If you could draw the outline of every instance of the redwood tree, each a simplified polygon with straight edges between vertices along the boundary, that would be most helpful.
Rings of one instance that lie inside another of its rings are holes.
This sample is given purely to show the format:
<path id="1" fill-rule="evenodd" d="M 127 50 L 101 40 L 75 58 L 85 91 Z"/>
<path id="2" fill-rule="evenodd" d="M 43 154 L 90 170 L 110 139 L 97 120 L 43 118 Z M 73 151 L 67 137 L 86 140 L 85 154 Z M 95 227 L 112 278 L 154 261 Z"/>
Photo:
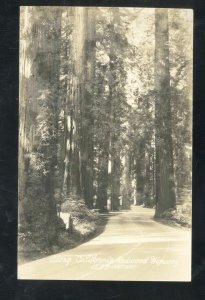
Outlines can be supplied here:
<path id="1" fill-rule="evenodd" d="M 175 195 L 173 161 L 172 138 L 171 108 L 170 103 L 170 80 L 169 57 L 169 39 L 168 16 L 168 9 L 155 9 L 155 93 L 156 91 L 155 100 L 155 117 L 156 135 L 155 135 L 156 151 L 156 216 L 160 216 L 161 213 L 170 209 L 174 209 L 176 204 Z"/>

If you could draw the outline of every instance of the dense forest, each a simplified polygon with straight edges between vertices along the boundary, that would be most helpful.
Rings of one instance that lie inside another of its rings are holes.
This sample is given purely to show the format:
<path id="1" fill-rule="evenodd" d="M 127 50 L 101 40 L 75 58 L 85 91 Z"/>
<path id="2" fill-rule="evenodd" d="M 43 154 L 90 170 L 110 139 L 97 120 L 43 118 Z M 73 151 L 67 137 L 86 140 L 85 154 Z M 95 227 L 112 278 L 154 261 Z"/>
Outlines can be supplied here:
<path id="1" fill-rule="evenodd" d="M 21 7 L 20 39 L 19 154 L 19 232 L 32 235 L 34 239 L 40 238 L 43 231 L 47 244 L 52 245 L 57 238 L 59 227 L 59 213 L 66 203 L 81 205 L 82 209 L 104 213 L 110 211 L 128 210 L 133 205 L 155 208 L 155 218 L 163 217 L 167 212 L 175 211 L 184 205 L 191 206 L 192 100 L 192 29 L 188 24 L 192 16 L 190 10 L 137 8 L 47 7 Z"/>

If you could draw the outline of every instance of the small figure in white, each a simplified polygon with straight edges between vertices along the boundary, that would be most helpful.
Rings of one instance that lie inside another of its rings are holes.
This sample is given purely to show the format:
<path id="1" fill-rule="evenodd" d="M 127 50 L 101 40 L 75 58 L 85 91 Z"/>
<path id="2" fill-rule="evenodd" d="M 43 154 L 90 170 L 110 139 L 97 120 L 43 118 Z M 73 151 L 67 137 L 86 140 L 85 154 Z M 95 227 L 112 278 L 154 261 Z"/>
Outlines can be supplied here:
<path id="1" fill-rule="evenodd" d="M 96 209 L 97 205 L 97 195 L 94 195 L 93 200 L 93 208 Z"/>
<path id="2" fill-rule="evenodd" d="M 107 210 L 110 211 L 111 211 L 111 197 L 109 195 L 109 198 L 107 200 Z"/>

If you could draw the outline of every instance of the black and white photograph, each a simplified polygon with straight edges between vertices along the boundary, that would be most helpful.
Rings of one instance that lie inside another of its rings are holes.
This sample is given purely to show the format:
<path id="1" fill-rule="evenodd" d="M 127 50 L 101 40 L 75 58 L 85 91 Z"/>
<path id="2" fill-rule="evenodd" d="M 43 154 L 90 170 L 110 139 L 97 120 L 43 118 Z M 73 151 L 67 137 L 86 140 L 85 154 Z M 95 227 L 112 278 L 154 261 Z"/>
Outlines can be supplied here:
<path id="1" fill-rule="evenodd" d="M 193 10 L 173 8 L 57 6 L 20 6 L 19 48 L 19 130 L 18 177 L 18 279 L 53 280 L 142 281 L 191 281 L 192 199 L 192 125 L 193 103 Z"/>

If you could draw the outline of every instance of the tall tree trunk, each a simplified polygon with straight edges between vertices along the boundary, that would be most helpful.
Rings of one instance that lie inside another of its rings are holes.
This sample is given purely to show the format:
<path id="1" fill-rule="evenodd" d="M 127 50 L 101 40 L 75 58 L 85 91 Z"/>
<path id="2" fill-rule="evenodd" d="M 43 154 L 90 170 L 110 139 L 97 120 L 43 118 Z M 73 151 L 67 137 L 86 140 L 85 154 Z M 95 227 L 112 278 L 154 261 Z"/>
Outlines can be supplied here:
<path id="1" fill-rule="evenodd" d="M 145 144 L 143 140 L 139 142 L 137 151 L 136 166 L 136 187 L 137 195 L 136 204 L 139 205 L 143 204 L 144 191 L 145 185 L 145 177 L 144 179 L 145 171 Z"/>
<path id="2" fill-rule="evenodd" d="M 150 207 L 153 205 L 152 192 L 152 169 L 151 171 L 152 165 L 151 148 L 152 147 L 148 144 L 145 150 L 145 166 L 144 189 L 144 193 L 143 202 L 145 206 L 146 207 Z"/>
<path id="3" fill-rule="evenodd" d="M 172 138 L 171 112 L 170 101 L 170 82 L 169 59 L 169 40 L 168 17 L 168 9 L 155 9 L 155 89 L 156 93 L 155 106 L 155 115 L 156 137 L 156 212 L 155 216 L 160 216 L 160 214 L 169 209 L 174 209 L 176 204 L 175 195 L 173 161 Z"/>
<path id="4" fill-rule="evenodd" d="M 71 87 L 71 80 L 69 76 L 68 75 L 70 70 L 69 69 L 69 61 L 71 54 L 69 51 L 68 43 L 70 42 L 69 39 L 68 30 L 67 30 L 69 23 L 69 18 L 72 18 L 67 9 L 67 11 L 65 17 L 65 26 L 64 24 L 65 30 L 65 46 L 64 53 L 62 53 L 63 58 L 66 62 L 66 67 L 64 68 L 64 72 L 67 76 L 67 80 L 65 80 L 64 95 L 65 95 L 64 100 L 65 101 L 62 101 L 64 118 L 63 127 L 63 140 L 64 148 L 63 146 L 62 156 L 64 156 L 63 171 L 63 177 L 62 192 L 64 196 L 68 196 L 69 195 L 70 187 L 70 182 L 71 172 L 69 164 L 70 158 L 70 148 L 72 144 L 71 138 L 72 136 L 72 129 L 71 111 L 72 113 L 71 102 L 72 94 Z"/>
<path id="5" fill-rule="evenodd" d="M 127 150 L 127 152 L 125 156 L 125 161 L 123 174 L 124 176 L 123 188 L 122 193 L 122 208 L 125 209 L 129 209 L 131 204 L 132 192 L 132 186 L 131 181 L 132 183 L 131 172 L 131 154 L 129 150 Z"/>
<path id="6" fill-rule="evenodd" d="M 113 211 L 115 211 L 119 209 L 120 203 L 119 196 L 120 198 L 120 180 L 121 170 L 120 172 L 121 165 L 121 161 L 119 157 L 119 156 L 112 160 L 112 162 L 111 167 L 112 165 L 111 174 L 111 207 Z"/>
<path id="7" fill-rule="evenodd" d="M 108 181 L 109 183 L 108 176 L 108 172 L 109 152 L 109 138 L 108 140 L 106 136 L 106 139 L 102 145 L 101 144 L 102 153 L 100 153 L 98 163 L 98 167 L 99 171 L 98 176 L 98 187 L 97 204 L 97 208 L 101 210 L 102 212 L 107 210 L 107 202 L 108 194 L 107 196 L 108 188 Z"/>
<path id="8" fill-rule="evenodd" d="M 45 148 L 45 155 L 50 156 L 49 171 L 43 176 L 43 180 L 45 187 L 45 194 L 46 202 L 45 209 L 46 209 L 45 216 L 45 220 L 47 218 L 46 229 L 47 235 L 47 242 L 49 246 L 53 245 L 57 241 L 58 237 L 57 218 L 57 211 L 55 195 L 55 190 L 58 186 L 57 182 L 58 178 L 57 172 L 58 162 L 57 151 L 58 153 L 58 131 L 59 109 L 59 104 L 60 96 L 59 91 L 60 87 L 59 82 L 60 84 L 60 60 L 59 56 L 60 52 L 61 24 L 62 11 L 59 7 L 52 12 L 52 21 L 55 28 L 55 33 L 57 38 L 50 40 L 47 35 L 46 28 L 44 32 L 44 27 L 42 26 L 41 32 L 44 37 L 44 44 L 41 50 L 43 53 L 45 66 L 49 66 L 48 70 L 43 77 L 44 82 L 52 96 L 48 101 L 51 101 L 50 108 L 52 127 L 52 136 L 50 144 Z M 39 72 L 39 77 L 41 74 Z"/>
<path id="9" fill-rule="evenodd" d="M 81 117 L 80 112 L 84 95 L 85 71 L 85 57 L 86 27 L 87 18 L 86 13 L 86 8 L 80 7 L 75 7 L 73 10 L 74 17 L 73 25 L 71 57 L 72 61 L 72 70 L 70 78 L 68 78 L 68 84 L 67 97 L 65 107 L 65 154 L 64 177 L 64 190 L 67 195 L 81 195 L 82 186 L 81 165 L 82 156 L 83 154 L 80 148 L 81 140 Z"/>
<path id="10" fill-rule="evenodd" d="M 73 59 L 73 66 L 71 79 L 69 79 L 69 90 L 70 97 L 67 97 L 65 113 L 66 117 L 65 120 L 65 160 L 64 183 L 64 190 L 67 190 L 67 194 L 82 195 L 88 207 L 92 208 L 93 202 L 93 133 L 92 104 L 93 106 L 92 88 L 95 71 L 95 18 L 93 9 L 89 8 L 77 7 L 74 10 L 73 36 L 72 41 L 72 51 L 71 55 Z"/>
<path id="11" fill-rule="evenodd" d="M 120 169 L 121 165 L 120 154 L 120 149 L 116 149 L 116 145 L 118 140 L 118 138 L 115 132 L 115 128 L 118 126 L 118 122 L 115 111 L 117 106 L 118 106 L 116 97 L 115 92 L 116 94 L 115 87 L 116 84 L 115 79 L 115 75 L 116 47 L 117 43 L 115 33 L 115 23 L 117 23 L 119 18 L 119 8 L 112 8 L 112 21 L 110 25 L 110 51 L 109 55 L 110 61 L 110 70 L 109 93 L 110 109 L 111 121 L 110 142 L 111 164 L 111 206 L 112 210 L 118 210 L 120 205 L 119 201 L 120 191 L 120 176 L 121 174 Z"/>
<path id="12" fill-rule="evenodd" d="M 108 190 L 109 186 L 109 179 L 108 168 L 109 160 L 110 140 L 110 130 L 109 126 L 104 126 L 102 130 L 103 130 L 102 138 L 99 142 L 98 149 L 99 153 L 98 154 L 98 161 L 97 166 L 98 170 L 97 183 L 98 188 L 97 191 L 97 208 L 101 210 L 102 211 L 106 211 L 107 209 Z M 108 97 L 106 105 L 107 109 L 108 107 L 107 117 L 107 121 L 108 123 L 110 119 L 109 114 L 110 113 L 109 106 L 110 102 Z M 96 127 L 98 131 L 99 129 L 97 122 L 96 121 Z"/>
<path id="13" fill-rule="evenodd" d="M 57 237 L 57 228 L 56 224 L 57 218 L 56 204 L 54 195 L 56 184 L 57 148 L 58 107 L 59 93 L 59 65 L 61 16 L 61 9 L 53 8 L 49 13 L 45 14 L 45 10 L 39 7 L 33 7 L 31 8 L 24 8 L 25 15 L 30 17 L 27 24 L 31 38 L 27 35 L 25 39 L 27 46 L 26 52 L 30 54 L 29 64 L 25 55 L 21 56 L 24 72 L 24 76 L 23 83 L 20 79 L 20 154 L 19 152 L 20 159 L 19 164 L 22 161 L 23 170 L 20 170 L 21 176 L 26 177 L 26 189 L 24 180 L 24 187 L 23 198 L 27 201 L 25 220 L 29 214 L 30 229 L 37 239 L 41 238 L 39 228 L 45 232 L 45 239 L 50 246 Z M 30 160 L 30 165 L 28 166 L 24 150 L 26 145 L 29 145 L 27 151 L 30 157 L 35 157 L 34 161 Z M 35 139 L 33 145 L 33 132 L 35 128 Z M 29 172 L 24 172 L 27 165 Z M 36 157 L 38 163 L 35 164 Z M 21 146 L 24 147 L 22 152 Z"/>
<path id="14" fill-rule="evenodd" d="M 28 120 L 29 116 L 28 109 L 29 111 L 28 100 L 28 86 L 27 88 L 28 80 L 28 74 L 30 57 L 28 55 L 28 45 L 29 43 L 28 38 L 30 33 L 31 27 L 29 22 L 30 10 L 27 6 L 21 9 L 20 38 L 20 65 L 19 88 L 19 121 L 20 119 L 19 128 L 19 144 L 18 167 L 18 184 L 19 212 L 19 225 L 25 228 L 26 214 L 24 206 L 25 197 L 26 181 L 28 170 L 28 160 L 27 156 L 28 152 L 28 128 L 29 124 Z"/>
<path id="15" fill-rule="evenodd" d="M 82 182 L 83 196 L 88 207 L 92 209 L 93 203 L 93 144 L 94 134 L 93 129 L 94 123 L 92 114 L 93 102 L 93 92 L 95 72 L 95 10 L 92 8 L 86 8 L 86 18 L 85 22 L 86 30 L 85 34 L 84 59 L 84 83 L 82 87 L 83 90 L 81 102 L 81 154 L 82 152 L 81 161 Z"/>

